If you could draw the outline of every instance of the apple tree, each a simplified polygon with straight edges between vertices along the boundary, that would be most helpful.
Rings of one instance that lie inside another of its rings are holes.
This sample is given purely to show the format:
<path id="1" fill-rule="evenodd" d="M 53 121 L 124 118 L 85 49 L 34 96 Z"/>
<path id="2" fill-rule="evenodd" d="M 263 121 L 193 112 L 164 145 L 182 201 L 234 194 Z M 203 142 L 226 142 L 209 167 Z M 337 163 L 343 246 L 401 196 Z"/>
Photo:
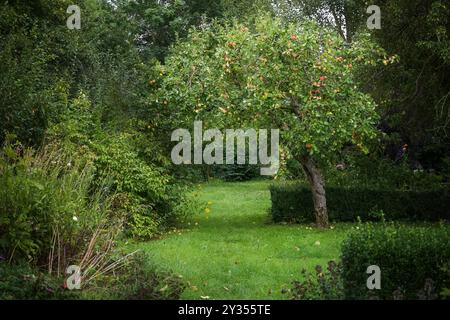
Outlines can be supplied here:
<path id="1" fill-rule="evenodd" d="M 184 121 L 198 119 L 217 125 L 232 125 L 250 126 L 254 128 L 280 128 L 282 145 L 302 166 L 312 191 L 317 226 L 328 227 L 328 218 L 323 167 L 332 164 L 344 147 L 351 144 L 366 152 L 365 142 L 376 135 L 375 125 L 377 121 L 376 107 L 371 97 L 359 89 L 358 70 L 366 65 L 376 64 L 382 58 L 383 52 L 371 42 L 368 36 L 362 35 L 350 46 L 332 30 L 323 29 L 313 22 L 287 24 L 276 18 L 266 16 L 258 18 L 249 26 L 237 22 L 227 25 L 213 25 L 193 30 L 187 40 L 174 47 L 171 55 L 161 69 L 161 84 L 158 93 L 158 101 L 167 105 L 168 117 Z"/>

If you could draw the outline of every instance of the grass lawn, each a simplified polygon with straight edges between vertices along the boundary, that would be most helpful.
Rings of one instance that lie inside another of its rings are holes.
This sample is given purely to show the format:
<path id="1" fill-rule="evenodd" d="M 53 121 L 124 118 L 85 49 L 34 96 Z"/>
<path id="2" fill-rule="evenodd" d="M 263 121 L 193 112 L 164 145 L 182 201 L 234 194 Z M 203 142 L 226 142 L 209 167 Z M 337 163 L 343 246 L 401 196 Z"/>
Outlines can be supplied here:
<path id="1" fill-rule="evenodd" d="M 325 264 L 330 260 L 339 258 L 341 242 L 345 237 L 351 225 L 339 224 L 332 230 L 324 231 L 313 229 L 308 225 L 278 225 L 270 223 L 268 212 L 270 206 L 269 181 L 260 181 L 229 183 L 216 181 L 202 186 L 198 190 L 201 201 L 210 202 L 210 212 L 194 217 L 187 229 L 171 233 L 162 239 L 134 245 L 150 254 L 156 265 L 169 269 L 182 276 L 190 284 L 181 298 L 188 299 L 200 299 L 207 297 L 211 299 L 284 299 L 288 297 L 280 292 L 285 288 L 290 288 L 291 281 L 300 277 L 300 269 L 305 268 L 312 271 L 317 264 Z"/>

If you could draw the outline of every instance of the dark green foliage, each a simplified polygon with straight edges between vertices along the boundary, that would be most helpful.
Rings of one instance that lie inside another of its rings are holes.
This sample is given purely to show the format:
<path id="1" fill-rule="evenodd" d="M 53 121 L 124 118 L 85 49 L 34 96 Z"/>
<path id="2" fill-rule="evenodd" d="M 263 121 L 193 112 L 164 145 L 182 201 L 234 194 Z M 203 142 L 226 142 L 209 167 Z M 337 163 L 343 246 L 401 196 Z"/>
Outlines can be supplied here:
<path id="1" fill-rule="evenodd" d="M 260 170 L 259 166 L 255 165 L 241 165 L 236 164 L 230 165 L 214 166 L 213 170 L 214 176 L 227 181 L 247 181 L 255 178 L 260 177 Z"/>
<path id="2" fill-rule="evenodd" d="M 126 16 L 122 15 L 107 2 L 86 0 L 77 3 L 82 9 L 82 30 L 70 30 L 66 27 L 67 7 L 73 3 L 66 0 L 43 0 L 34 2 L 24 1 L 3 1 L 0 5 L 0 65 L 2 77 L 0 84 L 0 144 L 4 139 L 6 133 L 15 133 L 23 144 L 36 146 L 42 143 L 47 129 L 53 125 L 60 123 L 68 114 L 69 101 L 78 97 L 81 90 L 93 104 L 92 108 L 103 122 L 112 121 L 119 122 L 143 109 L 143 98 L 148 90 L 147 75 L 152 64 L 143 64 L 148 61 L 141 59 L 137 48 L 133 46 L 134 35 Z"/>
<path id="3" fill-rule="evenodd" d="M 382 219 L 391 220 L 432 221 L 437 221 L 441 219 L 450 219 L 450 193 L 448 189 L 428 191 L 407 191 L 359 189 L 354 188 L 348 189 L 332 187 L 327 187 L 326 192 L 330 220 L 337 222 L 355 222 L 359 216 L 363 221 L 378 221 Z M 271 212 L 272 218 L 275 222 L 285 221 L 290 222 L 314 222 L 314 208 L 310 189 L 302 184 L 293 183 L 273 184 L 270 189 L 272 204 Z"/>
<path id="4" fill-rule="evenodd" d="M 450 261 L 448 261 L 442 268 L 442 272 L 447 275 L 445 283 L 441 292 L 441 296 L 445 299 L 450 299 Z"/>
<path id="5" fill-rule="evenodd" d="M 137 252 L 132 257 L 130 261 L 123 267 L 116 272 L 115 275 L 109 277 L 105 283 L 107 294 L 114 299 L 135 300 L 170 300 L 179 299 L 186 286 L 182 277 L 167 271 L 163 271 L 157 268 L 149 262 L 149 256 L 142 252 Z"/>
<path id="6" fill-rule="evenodd" d="M 341 161 L 345 169 L 329 168 L 326 174 L 328 185 L 344 188 L 357 189 L 394 190 L 419 191 L 432 190 L 439 190 L 444 186 L 445 176 L 435 172 L 430 172 L 426 170 L 412 170 L 409 163 L 407 156 L 396 162 L 380 157 L 376 153 L 368 155 L 357 155 L 354 153 L 350 152 L 343 155 Z"/>
<path id="7" fill-rule="evenodd" d="M 342 279 L 342 265 L 337 263 L 334 261 L 329 261 L 326 270 L 323 270 L 322 266 L 318 265 L 316 266 L 314 274 L 307 273 L 306 269 L 302 269 L 302 281 L 294 281 L 292 289 L 290 291 L 292 300 L 336 300 L 343 299 L 344 295 Z"/>
<path id="8" fill-rule="evenodd" d="M 369 5 L 375 4 L 381 8 L 381 29 L 371 31 L 375 41 L 386 50 L 388 55 L 397 55 L 400 60 L 392 65 L 366 69 L 360 76 L 361 86 L 371 94 L 378 104 L 381 117 L 379 128 L 386 133 L 383 143 L 387 148 L 387 152 L 393 159 L 404 143 L 409 145 L 411 158 L 421 163 L 424 168 L 433 168 L 438 170 L 443 160 L 449 153 L 449 118 L 450 102 L 449 97 L 450 83 L 447 79 L 450 71 L 450 8 L 447 0 L 380 0 L 375 3 L 365 0 L 295 0 L 278 2 L 293 5 L 284 10 L 290 19 L 304 19 L 308 17 L 317 20 L 322 24 L 331 25 L 350 43 L 357 42 L 360 32 L 367 32 L 367 19 L 370 15 L 365 12 Z M 321 14 L 324 10 L 329 14 Z M 335 19 L 329 19 L 332 14 Z"/>
<path id="9" fill-rule="evenodd" d="M 375 227 L 369 224 L 351 233 L 342 246 L 343 279 L 346 299 L 365 299 L 369 298 L 390 299 L 432 299 L 437 297 L 449 279 L 449 275 L 443 272 L 442 268 L 450 259 L 450 231 L 448 226 L 430 227 L 410 227 L 385 225 Z M 366 271 L 369 265 L 378 265 L 381 270 L 381 290 L 367 290 L 366 281 L 369 276 Z"/>
<path id="10" fill-rule="evenodd" d="M 272 204 L 270 213 L 274 222 L 295 222 L 299 223 L 308 222 L 312 222 L 315 218 L 311 195 L 311 191 L 307 187 L 292 183 L 284 183 L 279 185 L 275 184 L 271 185 L 270 190 Z"/>
<path id="11" fill-rule="evenodd" d="M 120 217 L 109 217 L 110 197 L 112 196 L 103 180 L 97 180 L 97 187 L 92 189 L 94 176 L 90 166 L 78 167 L 67 157 L 58 150 L 46 149 L 38 153 L 34 152 L 30 149 L 25 149 L 20 143 L 7 143 L 0 151 L 0 219 L 0 254 L 10 261 L 26 261 L 36 263 L 49 262 L 49 254 L 55 250 L 56 235 L 59 239 L 58 248 L 66 253 L 64 258 L 59 259 L 58 263 L 69 263 L 72 258 L 77 259 L 85 248 L 93 232 L 100 226 L 105 227 L 105 219 L 112 223 Z"/>
<path id="12" fill-rule="evenodd" d="M 149 263 L 149 257 L 141 252 L 137 252 L 120 268 L 109 274 L 98 277 L 93 285 L 82 290 L 69 290 L 64 288 L 65 278 L 51 275 L 37 268 L 31 267 L 27 264 L 8 264 L 4 257 L 0 255 L 0 300 L 23 300 L 31 299 L 35 300 L 68 299 L 114 299 L 137 300 L 162 300 L 179 299 L 186 286 L 181 277 L 170 272 L 158 269 Z"/>
<path id="13" fill-rule="evenodd" d="M 214 1 L 194 0 L 184 0 L 186 1 L 174 0 L 161 2 L 156 0 L 142 0 L 132 1 L 114 0 L 113 2 L 118 6 L 117 15 L 121 15 L 124 20 L 130 20 L 128 27 L 135 33 L 135 45 L 141 49 L 144 56 L 157 59 L 163 61 L 167 55 L 171 46 L 179 39 L 185 37 L 191 27 L 203 24 L 208 23 L 213 19 L 236 18 L 245 19 L 250 15 L 254 14 L 260 8 L 270 9 L 269 1 L 265 0 L 258 0 L 248 1 L 244 4 L 236 0 L 218 0 Z"/>
<path id="14" fill-rule="evenodd" d="M 0 300 L 10 300 L 47 299 L 76 299 L 77 295 L 76 291 L 63 290 L 64 279 L 51 276 L 46 273 L 40 271 L 23 264 L 17 265 L 10 265 L 6 262 L 2 261 L 0 256 Z"/>
<path id="15" fill-rule="evenodd" d="M 115 203 L 117 210 L 126 212 L 127 229 L 132 237 L 143 239 L 149 239 L 155 236 L 166 227 L 172 226 L 182 221 L 194 212 L 195 205 L 186 193 L 187 189 L 176 181 L 165 168 L 149 162 L 137 153 L 136 136 L 140 134 L 136 132 L 132 134 L 124 133 L 118 136 L 110 137 L 108 142 L 104 141 L 96 145 L 96 156 L 95 164 L 97 177 L 101 180 L 109 176 L 112 180 L 112 189 L 122 195 Z"/>
<path id="16" fill-rule="evenodd" d="M 51 191 L 55 191 L 51 182 L 37 172 L 27 172 L 28 164 L 30 157 L 21 157 L 19 152 L 24 152 L 20 144 L 5 146 L 0 152 L 0 182 L 2 186 L 0 190 L 0 253 L 9 259 L 15 256 L 22 258 L 32 259 L 48 249 L 51 241 L 52 230 L 51 225 L 51 215 L 55 210 L 57 200 Z"/>
<path id="17" fill-rule="evenodd" d="M 58 66 L 54 48 L 58 37 L 64 38 L 68 35 L 63 28 L 57 28 L 54 24 L 58 17 L 58 6 L 50 10 L 50 1 L 41 1 L 30 6 L 17 2 L 13 4 L 3 1 L 0 5 L 0 73 L 2 77 L 0 84 L 0 143 L 3 143 L 4 135 L 8 132 L 13 132 L 18 135 L 20 139 L 28 144 L 33 144 L 41 141 L 49 121 L 57 115 L 57 108 L 63 108 L 58 88 L 59 77 L 55 72 L 51 72 L 50 65 Z M 61 75 L 65 72 L 60 68 Z"/>

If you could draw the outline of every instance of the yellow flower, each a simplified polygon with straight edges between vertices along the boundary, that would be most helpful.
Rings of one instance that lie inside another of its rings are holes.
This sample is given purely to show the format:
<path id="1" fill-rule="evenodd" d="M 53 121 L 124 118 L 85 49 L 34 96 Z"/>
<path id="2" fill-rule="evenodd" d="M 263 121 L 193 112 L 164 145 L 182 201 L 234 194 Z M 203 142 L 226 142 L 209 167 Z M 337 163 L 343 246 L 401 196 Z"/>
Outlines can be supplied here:
<path id="1" fill-rule="evenodd" d="M 204 210 L 206 214 L 209 214 L 211 212 L 210 208 L 205 208 Z"/>

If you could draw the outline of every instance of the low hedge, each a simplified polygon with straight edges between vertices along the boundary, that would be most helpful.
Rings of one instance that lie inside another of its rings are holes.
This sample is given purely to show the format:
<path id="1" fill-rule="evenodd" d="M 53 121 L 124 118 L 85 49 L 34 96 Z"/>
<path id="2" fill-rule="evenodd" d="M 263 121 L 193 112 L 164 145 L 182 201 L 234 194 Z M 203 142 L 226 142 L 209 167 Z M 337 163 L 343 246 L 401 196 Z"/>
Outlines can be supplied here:
<path id="1" fill-rule="evenodd" d="M 345 299 L 367 299 L 371 298 L 386 299 L 437 299 L 445 287 L 449 285 L 450 275 L 444 271 L 443 267 L 450 261 L 450 230 L 448 226 L 432 227 L 424 227 L 388 226 L 376 227 L 369 225 L 349 234 L 348 238 L 342 243 L 342 274 Z M 369 265 L 377 265 L 381 270 L 381 289 L 368 290 L 366 283 L 369 276 L 366 272 Z"/>
<path id="2" fill-rule="evenodd" d="M 365 221 L 379 221 L 383 212 L 385 220 L 438 221 L 442 219 L 450 219 L 450 193 L 448 189 L 432 191 L 408 191 L 386 190 L 350 189 L 328 187 L 326 190 L 328 211 L 330 220 L 337 222 L 349 222 L 356 221 L 358 217 Z M 311 190 L 304 185 L 292 183 L 274 184 L 270 188 L 272 206 L 271 211 L 273 222 L 315 222 L 314 209 Z"/>

